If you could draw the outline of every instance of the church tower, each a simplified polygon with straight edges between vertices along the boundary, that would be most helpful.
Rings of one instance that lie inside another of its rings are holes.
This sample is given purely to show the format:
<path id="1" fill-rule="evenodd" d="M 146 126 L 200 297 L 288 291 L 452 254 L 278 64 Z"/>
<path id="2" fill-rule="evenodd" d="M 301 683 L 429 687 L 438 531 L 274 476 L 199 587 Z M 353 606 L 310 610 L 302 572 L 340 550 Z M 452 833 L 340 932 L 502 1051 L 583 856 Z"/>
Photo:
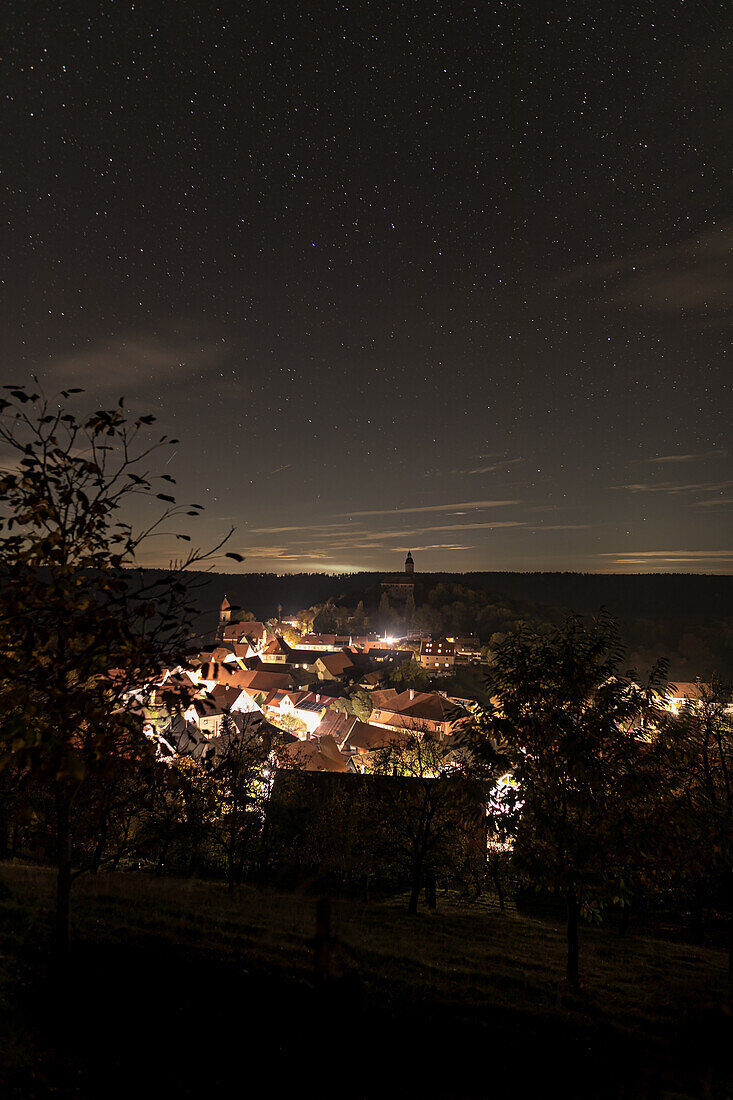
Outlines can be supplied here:
<path id="1" fill-rule="evenodd" d="M 414 574 L 414 563 L 411 552 L 409 550 L 405 562 L 405 573 L 409 575 Z"/>
<path id="2" fill-rule="evenodd" d="M 221 642 L 223 639 L 225 626 L 231 621 L 231 606 L 225 594 L 219 609 L 219 618 L 215 638 L 217 642 Z"/>

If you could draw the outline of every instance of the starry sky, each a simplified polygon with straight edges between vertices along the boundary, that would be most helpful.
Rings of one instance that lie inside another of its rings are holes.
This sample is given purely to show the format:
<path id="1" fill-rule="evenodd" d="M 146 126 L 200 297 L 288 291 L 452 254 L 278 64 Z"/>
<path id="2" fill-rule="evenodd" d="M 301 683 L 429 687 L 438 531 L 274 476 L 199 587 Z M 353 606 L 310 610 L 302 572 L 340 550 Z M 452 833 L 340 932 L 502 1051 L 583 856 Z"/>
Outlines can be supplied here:
<path id="1" fill-rule="evenodd" d="M 181 498 L 206 505 L 194 533 L 203 544 L 236 527 L 229 548 L 245 555 L 243 571 L 399 570 L 410 548 L 418 570 L 534 570 L 730 572 L 733 564 L 730 359 L 733 222 L 731 175 L 733 8 L 726 0 L 642 2 L 395 0 L 348 3 L 296 0 L 221 3 L 10 0 L 2 8 L 2 348 L 8 382 L 38 377 L 46 392 L 83 385 L 80 407 L 107 405 L 119 396 L 180 441 L 164 469 L 176 477 Z M 145 564 L 166 563 L 181 545 L 165 534 L 146 546 Z"/>

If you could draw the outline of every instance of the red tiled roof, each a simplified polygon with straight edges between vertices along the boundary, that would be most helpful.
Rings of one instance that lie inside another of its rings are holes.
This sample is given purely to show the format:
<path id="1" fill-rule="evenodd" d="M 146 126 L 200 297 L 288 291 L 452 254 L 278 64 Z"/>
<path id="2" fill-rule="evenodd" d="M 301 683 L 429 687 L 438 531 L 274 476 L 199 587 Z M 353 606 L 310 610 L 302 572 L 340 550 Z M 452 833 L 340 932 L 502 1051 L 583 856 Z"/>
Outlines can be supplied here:
<path id="1" fill-rule="evenodd" d="M 340 675 L 345 671 L 353 667 L 353 662 L 347 654 L 332 652 L 318 658 L 318 659 L 325 670 L 334 676 Z"/>
<path id="2" fill-rule="evenodd" d="M 353 749 L 359 752 L 369 752 L 392 745 L 409 743 L 413 736 L 401 730 L 386 730 L 368 723 L 357 721 L 341 747 L 346 750 Z"/>
<path id="3" fill-rule="evenodd" d="M 222 634 L 223 639 L 227 641 L 238 641 L 244 637 L 253 637 L 258 643 L 264 637 L 266 628 L 263 623 L 252 620 L 236 622 L 227 623 L 224 627 Z"/>
<path id="4" fill-rule="evenodd" d="M 256 670 L 252 671 L 240 672 L 236 674 L 236 685 L 241 687 L 251 692 L 269 692 L 290 687 L 291 680 L 288 673 Z"/>
<path id="5" fill-rule="evenodd" d="M 702 699 L 707 686 L 699 682 L 680 682 L 668 685 L 672 698 L 678 698 L 698 701 Z"/>
<path id="6" fill-rule="evenodd" d="M 295 768 L 304 771 L 315 771 L 346 772 L 348 767 L 333 737 L 327 736 L 320 738 L 296 742 L 280 746 L 276 753 L 282 766 Z"/>

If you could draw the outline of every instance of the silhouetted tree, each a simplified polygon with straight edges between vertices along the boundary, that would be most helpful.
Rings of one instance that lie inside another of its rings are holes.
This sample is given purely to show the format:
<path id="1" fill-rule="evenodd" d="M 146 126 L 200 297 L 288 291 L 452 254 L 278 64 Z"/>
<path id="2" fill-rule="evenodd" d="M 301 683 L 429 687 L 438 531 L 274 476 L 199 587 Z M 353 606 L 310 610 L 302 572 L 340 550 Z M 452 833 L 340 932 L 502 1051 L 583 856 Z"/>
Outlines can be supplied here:
<path id="1" fill-rule="evenodd" d="M 388 787 L 389 798 L 383 813 L 384 833 L 378 844 L 407 874 L 410 885 L 408 912 L 414 915 L 417 911 L 421 891 L 424 887 L 429 908 L 435 907 L 435 878 L 441 874 L 457 874 L 467 852 L 474 861 L 484 862 L 486 842 L 483 786 L 473 782 L 462 772 L 460 752 L 454 741 L 438 741 L 427 731 L 417 729 L 406 738 L 394 738 L 372 754 L 372 770 L 374 774 L 402 779 Z"/>
<path id="2" fill-rule="evenodd" d="M 373 708 L 369 692 L 360 687 L 355 687 L 342 697 L 334 701 L 332 709 L 356 716 L 361 722 L 368 722 Z"/>
<path id="3" fill-rule="evenodd" d="M 213 773 L 219 784 L 219 802 L 217 834 L 225 856 L 228 888 L 230 892 L 241 882 L 247 857 L 253 857 L 262 825 L 263 775 L 269 753 L 269 746 L 263 736 L 261 717 L 251 715 L 242 716 L 238 724 L 230 713 L 225 713 L 219 734 Z"/>
<path id="4" fill-rule="evenodd" d="M 200 506 L 179 507 L 169 492 L 156 492 L 155 481 L 173 482 L 171 475 L 154 478 L 147 469 L 155 451 L 176 442 L 165 437 L 150 443 L 145 434 L 155 417 L 129 418 L 121 399 L 117 407 L 78 417 L 68 410 L 72 389 L 50 399 L 20 387 L 5 387 L 6 397 L 0 399 L 0 441 L 11 454 L 0 477 L 0 767 L 13 767 L 22 782 L 45 782 L 53 794 L 57 869 L 56 946 L 60 959 L 68 953 L 70 930 L 70 898 L 75 848 L 74 806 L 88 777 L 109 767 L 121 752 L 127 760 L 146 752 L 136 692 L 156 677 L 161 667 L 184 652 L 195 616 L 181 571 L 205 558 L 200 550 L 191 550 L 175 571 L 148 577 L 135 567 L 139 548 L 149 536 L 183 513 L 196 517 Z M 159 504 L 155 515 L 133 529 L 126 508 L 133 502 L 141 506 L 142 500 Z"/>
<path id="5" fill-rule="evenodd" d="M 668 838 L 668 862 L 679 891 L 689 895 L 699 939 L 703 934 L 703 910 L 706 903 L 714 903 L 727 912 L 729 935 L 729 979 L 733 984 L 733 721 L 730 715 L 730 691 L 714 676 L 709 684 L 698 684 L 699 698 L 685 705 L 677 716 L 667 722 L 661 734 L 665 749 L 663 778 L 666 791 L 664 802 L 664 833 Z"/>
<path id="6" fill-rule="evenodd" d="M 498 645 L 491 675 L 492 702 L 484 711 L 484 724 L 511 764 L 512 782 L 508 787 L 514 807 L 521 805 L 515 837 L 515 859 L 536 886 L 561 894 L 567 905 L 567 982 L 572 989 L 579 986 L 579 922 L 581 914 L 599 919 L 605 905 L 613 899 L 627 901 L 629 888 L 624 868 L 640 840 L 635 812 L 654 779 L 645 742 L 638 731 L 643 720 L 659 713 L 655 689 L 663 683 L 665 668 L 660 665 L 645 690 L 636 685 L 631 673 L 621 671 L 624 654 L 615 622 L 603 614 L 591 621 L 572 616 L 563 626 L 539 635 L 518 630 Z"/>

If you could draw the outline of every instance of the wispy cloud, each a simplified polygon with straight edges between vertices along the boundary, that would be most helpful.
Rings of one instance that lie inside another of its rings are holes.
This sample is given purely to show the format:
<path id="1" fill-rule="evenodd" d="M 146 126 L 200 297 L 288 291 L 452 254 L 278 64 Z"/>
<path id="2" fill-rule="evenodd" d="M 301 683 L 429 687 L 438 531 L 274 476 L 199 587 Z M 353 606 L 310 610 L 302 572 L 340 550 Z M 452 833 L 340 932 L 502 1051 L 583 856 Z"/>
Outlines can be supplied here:
<path id="1" fill-rule="evenodd" d="M 417 506 L 389 509 L 380 509 L 364 511 L 357 511 L 350 513 L 340 513 L 340 515 L 351 515 L 359 517 L 414 514 L 419 513 L 449 511 L 460 509 L 479 509 L 518 505 L 520 500 L 481 500 L 477 501 L 450 503 L 435 505 Z"/>
<path id="2" fill-rule="evenodd" d="M 622 551 L 615 553 L 602 553 L 595 556 L 599 558 L 612 560 L 613 564 L 622 565 L 638 565 L 658 567 L 664 565 L 675 565 L 686 564 L 703 565 L 708 564 L 713 567 L 718 568 L 726 567 L 733 562 L 733 551 L 727 550 L 659 550 L 655 551 Z"/>
<path id="3" fill-rule="evenodd" d="M 613 489 L 624 490 L 635 493 L 658 493 L 674 495 L 696 492 L 713 492 L 722 490 L 733 486 L 733 480 L 719 482 L 697 483 L 687 483 L 681 484 L 670 482 L 662 482 L 657 484 L 647 483 L 632 483 L 625 485 L 612 486 Z"/>
<path id="4" fill-rule="evenodd" d="M 488 530 L 521 527 L 526 525 L 521 521 L 503 521 L 491 522 L 448 524 L 415 527 L 374 532 L 361 533 L 359 537 L 366 541 L 395 538 L 403 538 L 409 535 L 420 534 L 427 532 L 451 531 Z"/>
<path id="5" fill-rule="evenodd" d="M 729 259 L 733 253 L 733 219 L 721 222 L 694 236 L 670 246 L 653 251 L 642 251 L 625 256 L 569 269 L 559 281 L 560 285 L 587 284 L 601 288 L 613 300 L 662 311 L 683 310 L 730 309 L 733 289 L 733 268 Z"/>
<path id="6" fill-rule="evenodd" d="M 721 449 L 715 449 L 707 451 L 695 453 L 666 455 L 650 458 L 644 461 L 655 464 L 676 463 L 686 463 L 714 458 L 728 457 L 728 451 Z"/>
<path id="7" fill-rule="evenodd" d="M 343 529 L 349 526 L 345 523 L 329 523 L 325 524 L 310 524 L 278 526 L 250 528 L 249 534 L 275 534 L 295 532 L 301 532 L 331 530 Z"/>
<path id="8" fill-rule="evenodd" d="M 525 529 L 533 531 L 552 531 L 575 530 L 588 529 L 594 525 L 588 524 L 538 524 L 540 525 L 529 526 Z"/>
<path id="9" fill-rule="evenodd" d="M 476 475 L 480 475 L 507 469 L 526 460 L 521 457 L 511 459 L 506 459 L 479 466 L 469 469 L 456 469 L 451 472 L 454 474 L 461 474 L 469 476 Z M 481 457 L 491 457 L 489 456 L 478 456 Z"/>
<path id="10" fill-rule="evenodd" d="M 298 534 L 299 538 L 310 541 L 323 539 L 323 530 L 330 529 L 333 533 L 328 542 L 341 546 L 358 545 L 367 546 L 380 541 L 405 538 L 409 536 L 434 531 L 488 530 L 521 527 L 526 525 L 520 521 L 485 522 L 430 525 L 405 528 L 393 528 L 374 531 L 350 528 L 345 525 L 316 525 L 309 527 L 256 528 L 251 530 L 250 534 Z"/>
<path id="11" fill-rule="evenodd" d="M 711 499 L 692 502 L 690 506 L 692 507 L 709 508 L 714 508 L 718 506 L 725 506 L 733 504 L 733 497 L 715 497 Z"/>
<path id="12" fill-rule="evenodd" d="M 168 382 L 172 385 L 196 372 L 211 367 L 222 355 L 222 343 L 172 335 L 132 335 L 116 336 L 72 353 L 56 357 L 37 372 L 42 383 L 63 388 L 78 386 L 93 395 L 108 393 L 137 393 L 159 388 Z"/>

